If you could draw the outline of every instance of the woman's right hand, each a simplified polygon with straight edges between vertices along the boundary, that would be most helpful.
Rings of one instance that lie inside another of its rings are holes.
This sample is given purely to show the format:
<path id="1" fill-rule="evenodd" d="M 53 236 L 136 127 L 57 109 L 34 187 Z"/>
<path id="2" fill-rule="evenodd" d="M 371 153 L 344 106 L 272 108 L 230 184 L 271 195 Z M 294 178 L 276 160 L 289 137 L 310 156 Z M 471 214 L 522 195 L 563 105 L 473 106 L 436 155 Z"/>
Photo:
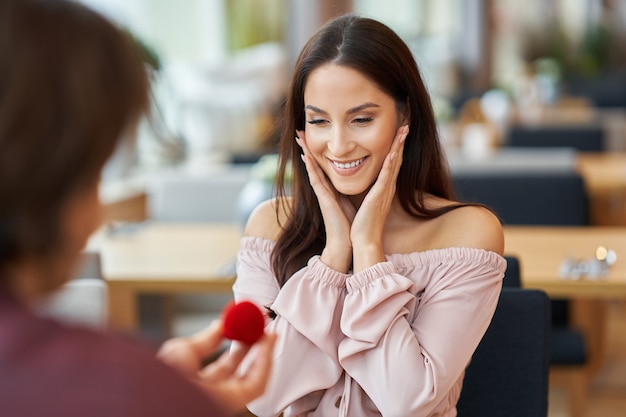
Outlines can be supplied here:
<path id="1" fill-rule="evenodd" d="M 321 256 L 321 261 L 336 271 L 347 273 L 352 263 L 352 246 L 350 238 L 351 223 L 356 214 L 356 210 L 350 201 L 345 197 L 340 195 L 328 180 L 324 172 L 312 156 L 306 142 L 306 136 L 304 131 L 297 131 L 296 141 L 303 150 L 302 158 L 308 173 L 310 183 L 317 197 L 325 225 L 326 231 L 326 244 Z"/>

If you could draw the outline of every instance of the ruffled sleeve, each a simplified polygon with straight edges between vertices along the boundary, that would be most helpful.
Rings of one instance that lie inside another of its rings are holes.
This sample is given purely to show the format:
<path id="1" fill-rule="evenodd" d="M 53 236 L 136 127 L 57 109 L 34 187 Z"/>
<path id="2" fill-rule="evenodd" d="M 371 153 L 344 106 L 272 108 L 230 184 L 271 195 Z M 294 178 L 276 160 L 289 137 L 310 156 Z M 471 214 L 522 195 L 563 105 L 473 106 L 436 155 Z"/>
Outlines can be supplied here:
<path id="1" fill-rule="evenodd" d="M 276 319 L 268 320 L 267 329 L 278 334 L 271 377 L 265 395 L 250 404 L 249 409 L 257 415 L 266 416 L 277 415 L 288 406 L 297 408 L 298 404 L 306 404 L 309 409 L 314 409 L 321 398 L 320 391 L 334 386 L 343 372 L 337 357 L 337 346 L 342 336 L 339 321 L 345 295 L 345 283 L 347 276 L 331 269 L 322 263 L 318 257 L 313 257 L 304 268 L 294 274 L 280 289 L 271 270 L 270 258 L 273 242 L 257 238 L 245 237 L 242 242 L 237 262 L 237 279 L 233 288 L 236 299 L 248 299 L 260 305 L 270 307 L 276 314 Z"/>
<path id="2" fill-rule="evenodd" d="M 346 336 L 339 346 L 340 363 L 349 375 L 359 384 L 384 416 L 429 416 L 437 409 L 448 409 L 456 404 L 464 370 L 490 322 L 496 307 L 506 262 L 502 257 L 492 252 L 468 248 L 449 248 L 405 255 L 391 255 L 389 263 L 378 264 L 348 279 L 341 327 Z"/>
<path id="3" fill-rule="evenodd" d="M 251 237 L 243 237 L 240 244 L 236 267 L 237 278 L 233 286 L 234 297 L 238 301 L 243 299 L 255 302 L 260 307 L 265 310 L 265 307 L 269 307 L 275 299 L 280 289 L 271 269 L 270 257 L 274 242 L 269 240 Z"/>

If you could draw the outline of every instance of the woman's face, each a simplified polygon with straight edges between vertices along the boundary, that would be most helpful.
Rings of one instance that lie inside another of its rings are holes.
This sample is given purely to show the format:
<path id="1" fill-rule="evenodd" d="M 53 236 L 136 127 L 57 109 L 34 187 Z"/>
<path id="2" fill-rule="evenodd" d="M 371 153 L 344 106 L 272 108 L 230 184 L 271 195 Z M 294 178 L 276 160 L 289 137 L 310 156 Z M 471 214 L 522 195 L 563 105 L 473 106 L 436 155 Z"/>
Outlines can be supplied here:
<path id="1" fill-rule="evenodd" d="M 305 128 L 306 140 L 312 156 L 326 174 L 338 192 L 347 195 L 358 195 L 367 192 L 376 179 L 387 155 L 402 119 L 393 98 L 384 92 L 373 82 L 358 71 L 348 67 L 334 64 L 325 64 L 311 73 L 305 86 L 304 97 L 306 123 Z"/>

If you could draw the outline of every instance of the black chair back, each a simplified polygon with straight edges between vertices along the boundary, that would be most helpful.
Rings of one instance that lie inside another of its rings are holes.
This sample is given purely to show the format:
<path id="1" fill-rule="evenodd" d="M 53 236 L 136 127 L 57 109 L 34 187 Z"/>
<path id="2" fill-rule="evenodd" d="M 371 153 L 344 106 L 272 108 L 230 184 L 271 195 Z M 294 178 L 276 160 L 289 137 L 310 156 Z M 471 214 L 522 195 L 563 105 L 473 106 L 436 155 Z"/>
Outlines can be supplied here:
<path id="1" fill-rule="evenodd" d="M 604 128 L 600 125 L 592 125 L 560 126 L 514 126 L 510 128 L 506 140 L 507 146 L 514 147 L 568 147 L 585 152 L 601 152 L 606 149 Z"/>
<path id="2" fill-rule="evenodd" d="M 539 290 L 512 288 L 503 288 L 492 322 L 474 354 L 465 374 L 462 391 L 457 407 L 458 417 L 546 417 L 548 410 L 548 381 L 550 350 L 550 303 L 546 294 Z"/>
<path id="3" fill-rule="evenodd" d="M 503 287 L 521 288 L 521 271 L 519 261 L 517 257 L 510 255 L 504 255 L 507 262 L 507 265 L 503 280 Z"/>
<path id="4" fill-rule="evenodd" d="M 479 202 L 492 208 L 500 217 L 504 224 L 515 225 L 538 225 L 583 226 L 589 224 L 588 205 L 588 197 L 582 176 L 574 171 L 564 172 L 512 172 L 494 173 L 485 172 L 453 173 L 452 179 L 455 192 L 460 200 Z M 551 363 L 557 365 L 582 365 L 587 361 L 587 344 L 581 331 L 571 326 L 569 315 L 569 299 L 551 299 L 552 321 L 552 352 Z M 519 287 L 522 280 L 510 280 L 505 276 L 503 286 Z"/>
<path id="5" fill-rule="evenodd" d="M 504 224 L 519 225 L 587 225 L 589 220 L 588 207 L 588 198 L 583 178 L 576 171 L 552 172 L 497 172 L 479 172 L 453 173 L 452 177 L 454 191 L 459 199 L 465 201 L 479 202 L 488 206 L 496 212 Z"/>

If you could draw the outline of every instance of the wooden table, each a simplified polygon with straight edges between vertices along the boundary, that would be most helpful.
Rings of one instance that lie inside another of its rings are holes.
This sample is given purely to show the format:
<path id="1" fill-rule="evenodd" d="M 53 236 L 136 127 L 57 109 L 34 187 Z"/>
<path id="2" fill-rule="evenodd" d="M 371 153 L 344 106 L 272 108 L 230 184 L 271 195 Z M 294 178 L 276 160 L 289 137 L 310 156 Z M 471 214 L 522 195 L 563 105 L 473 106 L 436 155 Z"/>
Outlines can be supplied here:
<path id="1" fill-rule="evenodd" d="M 138 327 L 138 311 L 137 296 L 141 293 L 159 293 L 168 294 L 202 292 L 217 293 L 231 293 L 234 280 L 234 263 L 241 235 L 240 226 L 228 224 L 176 224 L 144 222 L 138 225 L 131 225 L 110 234 L 105 227 L 94 235 L 89 243 L 89 248 L 100 250 L 102 265 L 102 273 L 108 284 L 109 294 L 109 311 L 110 323 L 113 328 L 124 331 L 136 331 Z"/>
<path id="2" fill-rule="evenodd" d="M 527 288 L 537 288 L 546 291 L 552 298 L 570 298 L 573 324 L 583 331 L 588 342 L 589 370 L 593 374 L 604 365 L 606 332 L 607 300 L 626 300 L 626 227 L 545 227 L 507 226 L 505 230 L 505 252 L 509 255 L 516 255 L 520 261 L 522 285 Z M 604 246 L 617 252 L 617 260 L 605 277 L 594 279 L 564 279 L 559 277 L 561 262 L 568 257 L 584 259 L 592 258 L 598 246 Z"/>
<path id="3" fill-rule="evenodd" d="M 576 167 L 582 175 L 589 190 L 592 195 L 608 195 L 616 193 L 622 194 L 626 193 L 626 152 L 606 152 L 602 153 L 579 153 L 577 157 Z"/>
<path id="4" fill-rule="evenodd" d="M 178 293 L 199 291 L 206 292 L 230 292 L 234 278 L 233 266 L 242 232 L 237 224 L 197 224 L 159 223 L 145 222 L 134 229 L 108 234 L 102 229 L 90 240 L 90 247 L 101 251 L 103 273 L 111 292 L 111 319 L 114 326 L 132 330 L 137 323 L 134 297 L 140 292 Z M 626 227 L 546 227 L 506 226 L 505 231 L 506 253 L 520 258 L 524 286 L 543 289 L 551 296 L 584 299 L 626 299 Z M 560 263 L 567 256 L 585 258 L 592 257 L 600 244 L 617 251 L 618 259 L 606 278 L 594 280 L 566 280 L 558 278 Z"/>
<path id="5" fill-rule="evenodd" d="M 589 194 L 590 210 L 590 220 L 593 225 L 615 225 L 626 226 L 626 152 L 606 153 L 580 153 L 577 158 L 576 167 L 583 177 Z"/>
<path id="6" fill-rule="evenodd" d="M 235 278 L 233 265 L 242 233 L 238 225 L 222 224 L 174 224 L 146 222 L 127 230 L 123 229 L 111 234 L 104 229 L 95 234 L 89 244 L 90 248 L 100 250 L 104 277 L 108 282 L 110 324 L 114 329 L 132 332 L 138 330 L 138 295 L 143 292 L 170 294 L 195 292 L 218 293 L 230 293 Z M 523 287 L 543 289 L 552 297 L 572 299 L 574 320 L 585 333 L 589 341 L 590 369 L 597 370 L 604 363 L 606 312 L 606 300 L 626 300 L 626 227 L 546 227 L 506 226 L 505 231 L 505 254 L 517 256 L 520 261 Z M 617 252 L 617 261 L 605 278 L 592 280 L 586 279 L 575 280 L 559 278 L 560 263 L 567 257 L 592 258 L 599 244 Z"/>
<path id="7" fill-rule="evenodd" d="M 626 259 L 619 259 L 626 256 L 626 227 L 554 227 L 506 226 L 505 231 L 505 253 L 519 257 L 521 263 L 523 286 L 531 288 L 539 288 L 547 292 L 550 296 L 557 297 L 589 299 L 626 299 Z M 598 245 L 617 251 L 617 262 L 611 268 L 607 276 L 603 278 L 574 280 L 558 278 L 561 263 L 566 257 L 586 259 L 594 257 Z"/>

